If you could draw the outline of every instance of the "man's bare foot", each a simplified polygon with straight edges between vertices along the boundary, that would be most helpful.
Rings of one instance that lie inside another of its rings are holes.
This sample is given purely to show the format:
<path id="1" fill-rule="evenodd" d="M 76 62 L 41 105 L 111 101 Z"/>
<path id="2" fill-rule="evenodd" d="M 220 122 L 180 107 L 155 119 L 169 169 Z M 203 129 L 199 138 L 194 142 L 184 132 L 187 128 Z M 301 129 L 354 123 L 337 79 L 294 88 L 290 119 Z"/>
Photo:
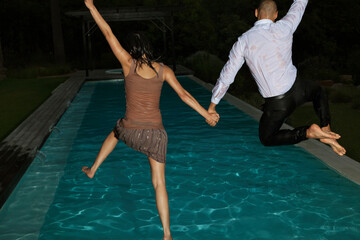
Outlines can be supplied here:
<path id="1" fill-rule="evenodd" d="M 330 125 L 329 123 L 327 126 L 321 128 L 321 130 L 323 130 L 325 132 L 331 132 Z"/>
<path id="2" fill-rule="evenodd" d="M 330 139 L 326 138 L 324 139 L 320 139 L 320 141 L 326 144 L 330 145 L 334 152 L 336 152 L 338 155 L 343 156 L 346 152 L 345 148 L 340 145 L 335 139 Z"/>
<path id="3" fill-rule="evenodd" d="M 318 139 L 339 139 L 340 137 L 340 135 L 336 133 L 329 131 L 324 131 L 316 124 L 312 124 L 307 130 L 306 136 L 307 138 Z"/>
<path id="4" fill-rule="evenodd" d="M 93 172 L 92 173 L 91 168 L 89 168 L 85 166 L 83 168 L 82 166 L 82 171 L 86 174 L 88 174 L 86 175 L 90 178 L 93 178 L 95 174 L 95 172 Z"/>

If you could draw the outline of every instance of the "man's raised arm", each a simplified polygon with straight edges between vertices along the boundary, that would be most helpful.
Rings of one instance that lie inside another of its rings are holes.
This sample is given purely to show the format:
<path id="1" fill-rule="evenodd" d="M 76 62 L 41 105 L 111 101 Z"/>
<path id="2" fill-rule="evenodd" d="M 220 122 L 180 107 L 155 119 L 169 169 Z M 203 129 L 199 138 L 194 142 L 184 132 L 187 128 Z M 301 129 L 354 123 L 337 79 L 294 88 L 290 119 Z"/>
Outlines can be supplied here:
<path id="1" fill-rule="evenodd" d="M 293 33 L 294 33 L 301 21 L 303 15 L 305 11 L 306 5 L 307 7 L 308 0 L 294 0 L 294 1 L 289 10 L 287 14 L 280 20 L 276 23 L 284 23 L 290 27 L 292 32 Z"/>

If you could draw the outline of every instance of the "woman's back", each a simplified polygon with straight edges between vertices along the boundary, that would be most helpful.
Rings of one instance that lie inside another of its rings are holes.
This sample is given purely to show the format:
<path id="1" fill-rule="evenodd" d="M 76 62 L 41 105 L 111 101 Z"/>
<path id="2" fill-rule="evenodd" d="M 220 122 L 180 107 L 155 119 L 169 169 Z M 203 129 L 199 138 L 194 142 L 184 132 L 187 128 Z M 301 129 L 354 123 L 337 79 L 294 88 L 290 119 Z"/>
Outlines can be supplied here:
<path id="1" fill-rule="evenodd" d="M 160 96 L 163 83 L 163 64 L 154 63 L 155 71 L 143 63 L 142 68 L 136 65 L 136 61 L 134 59 L 131 64 L 129 72 L 125 78 L 126 108 L 126 113 L 122 122 L 125 128 L 140 129 L 163 129 L 162 119 L 159 107 Z"/>

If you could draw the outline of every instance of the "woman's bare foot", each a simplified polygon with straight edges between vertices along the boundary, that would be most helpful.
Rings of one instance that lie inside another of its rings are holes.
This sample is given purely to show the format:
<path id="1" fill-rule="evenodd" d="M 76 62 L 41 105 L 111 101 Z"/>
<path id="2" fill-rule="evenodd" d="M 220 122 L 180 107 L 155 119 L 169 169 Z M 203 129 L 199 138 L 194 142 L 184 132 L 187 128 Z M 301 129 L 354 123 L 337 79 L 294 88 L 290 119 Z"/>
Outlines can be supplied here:
<path id="1" fill-rule="evenodd" d="M 346 152 L 345 148 L 340 145 L 335 139 L 330 139 L 326 138 L 324 139 L 320 139 L 320 141 L 326 144 L 330 145 L 334 152 L 336 152 L 338 155 L 343 156 Z"/>
<path id="2" fill-rule="evenodd" d="M 307 138 L 318 139 L 339 139 L 340 137 L 340 135 L 336 133 L 329 131 L 324 131 L 316 124 L 312 124 L 307 130 L 306 136 Z"/>
<path id="3" fill-rule="evenodd" d="M 163 240 L 173 240 L 173 238 L 171 236 L 167 237 L 165 237 L 164 235 Z"/>
<path id="4" fill-rule="evenodd" d="M 89 168 L 85 166 L 83 168 L 82 166 L 82 171 L 86 174 L 88 174 L 86 175 L 90 178 L 93 178 L 95 174 L 95 172 L 93 172 L 92 173 L 91 168 Z"/>

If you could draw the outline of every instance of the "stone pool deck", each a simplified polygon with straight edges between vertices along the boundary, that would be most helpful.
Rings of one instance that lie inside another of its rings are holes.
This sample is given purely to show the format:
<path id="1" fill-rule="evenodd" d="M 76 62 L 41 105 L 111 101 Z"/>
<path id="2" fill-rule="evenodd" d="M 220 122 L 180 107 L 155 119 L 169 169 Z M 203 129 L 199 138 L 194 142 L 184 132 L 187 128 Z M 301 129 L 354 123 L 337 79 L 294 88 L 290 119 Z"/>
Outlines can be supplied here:
<path id="1" fill-rule="evenodd" d="M 320 142 L 316 140 L 311 139 L 297 144 L 308 152 L 315 156 L 330 168 L 337 172 L 341 175 L 347 178 L 353 182 L 360 185 L 360 163 L 346 156 L 339 156 L 327 145 Z M 223 99 L 227 101 L 259 122 L 262 112 L 262 111 L 227 93 Z M 199 84 L 211 91 L 213 87 L 213 85 L 205 82 L 198 78 L 191 75 L 187 77 L 189 77 Z M 283 128 L 292 129 L 292 127 L 284 123 Z"/>

